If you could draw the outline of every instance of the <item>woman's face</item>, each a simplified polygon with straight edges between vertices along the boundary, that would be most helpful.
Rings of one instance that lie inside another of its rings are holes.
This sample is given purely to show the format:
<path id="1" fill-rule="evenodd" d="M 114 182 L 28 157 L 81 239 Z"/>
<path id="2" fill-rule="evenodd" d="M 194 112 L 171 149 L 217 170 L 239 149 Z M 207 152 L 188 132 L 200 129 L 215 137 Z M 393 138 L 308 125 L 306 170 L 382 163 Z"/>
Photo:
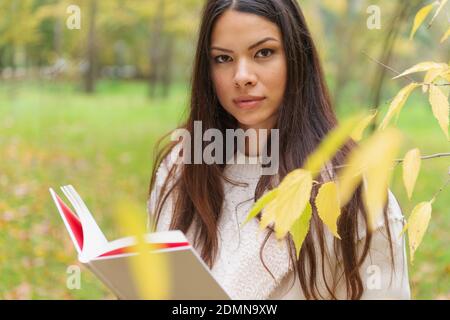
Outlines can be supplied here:
<path id="1" fill-rule="evenodd" d="M 212 31 L 210 53 L 212 78 L 219 101 L 226 111 L 235 117 L 242 129 L 252 128 L 257 129 L 263 128 L 268 129 L 274 128 L 278 115 L 278 110 L 282 102 L 286 86 L 287 70 L 285 54 L 280 30 L 277 25 L 257 15 L 228 10 L 218 18 Z M 238 100 L 245 100 L 255 99 L 260 101 L 247 102 L 239 103 Z"/>

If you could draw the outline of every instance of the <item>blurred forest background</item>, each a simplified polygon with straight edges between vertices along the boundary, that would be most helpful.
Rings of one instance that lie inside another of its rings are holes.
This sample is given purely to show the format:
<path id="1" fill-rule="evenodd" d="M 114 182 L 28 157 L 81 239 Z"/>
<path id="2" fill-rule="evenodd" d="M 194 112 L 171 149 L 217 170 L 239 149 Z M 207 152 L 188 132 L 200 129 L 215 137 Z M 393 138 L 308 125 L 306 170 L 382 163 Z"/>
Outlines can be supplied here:
<path id="1" fill-rule="evenodd" d="M 0 299 L 109 299 L 114 297 L 87 269 L 82 269 L 81 290 L 71 290 L 66 287 L 67 266 L 77 264 L 76 253 L 47 189 L 71 183 L 76 187 L 110 240 L 122 235 L 113 223 L 114 199 L 131 198 L 140 205 L 144 217 L 155 141 L 185 118 L 189 99 L 189 84 L 201 10 L 204 0 L 0 0 Z M 383 115 L 390 100 L 407 83 L 408 79 L 390 80 L 396 74 L 382 63 L 400 72 L 421 61 L 450 62 L 449 42 L 438 43 L 450 21 L 449 5 L 430 28 L 421 27 L 413 40 L 408 39 L 415 13 L 419 8 L 433 1 L 407 0 L 299 0 L 320 52 L 327 79 L 339 118 L 357 111 L 378 107 Z M 417 299 L 450 299 L 450 194 L 447 188 L 441 193 L 434 204 L 430 227 L 410 269 L 410 275 L 413 297 Z M 434 119 L 425 95 L 415 92 L 408 101 L 397 124 L 405 134 L 404 151 L 418 146 L 424 155 L 450 151 L 449 145 Z M 400 165 L 396 167 L 391 187 L 407 217 L 414 204 L 431 198 L 446 180 L 449 167 L 448 158 L 435 158 L 423 162 L 413 199 L 409 201 L 402 186 Z M 381 28 L 369 28 L 367 22 L 373 12 L 367 9 L 374 4 L 380 9 Z M 80 7 L 81 28 L 69 28 L 73 5 Z"/>

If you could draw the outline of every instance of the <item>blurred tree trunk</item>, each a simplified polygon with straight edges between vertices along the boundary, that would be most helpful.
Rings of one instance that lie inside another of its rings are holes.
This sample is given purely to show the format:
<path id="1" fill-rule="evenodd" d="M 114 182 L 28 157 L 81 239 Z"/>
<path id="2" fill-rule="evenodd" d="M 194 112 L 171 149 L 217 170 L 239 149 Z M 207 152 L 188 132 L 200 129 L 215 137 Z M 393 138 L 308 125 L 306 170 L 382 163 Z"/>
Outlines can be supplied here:
<path id="1" fill-rule="evenodd" d="M 337 51 L 338 56 L 336 61 L 337 65 L 337 69 L 335 79 L 335 85 L 333 95 L 335 105 L 338 107 L 343 92 L 342 92 L 351 76 L 348 66 L 352 64 L 355 60 L 355 56 L 357 52 L 357 45 L 354 44 L 359 38 L 358 33 L 361 31 L 358 27 L 366 17 L 364 15 L 358 14 L 362 11 L 358 7 L 358 0 L 352 0 L 348 2 L 347 10 L 344 17 L 339 18 L 339 23 L 336 28 L 336 39 L 340 39 L 338 43 L 345 43 L 345 46 L 340 46 L 341 50 Z"/>
<path id="2" fill-rule="evenodd" d="M 0 76 L 1 76 L 2 71 L 5 65 L 4 62 L 5 49 L 4 47 L 0 47 Z"/>
<path id="3" fill-rule="evenodd" d="M 152 29 L 150 33 L 150 46 L 149 50 L 150 56 L 150 62 L 149 85 L 149 94 L 152 99 L 156 94 L 156 88 L 158 84 L 160 78 L 159 73 L 160 73 L 161 59 L 161 42 L 162 34 L 164 27 L 164 0 L 159 0 L 156 12 L 154 17 Z"/>
<path id="4" fill-rule="evenodd" d="M 97 4 L 97 0 L 90 0 L 89 5 L 90 14 L 89 17 L 88 44 L 87 42 L 87 69 L 85 75 L 85 89 L 86 93 L 92 93 L 95 91 L 96 71 L 96 63 L 97 65 L 96 56 L 96 26 Z"/>
<path id="5" fill-rule="evenodd" d="M 61 18 L 57 17 L 54 23 L 53 34 L 53 48 L 55 52 L 58 57 L 61 55 L 62 48 L 63 30 L 63 22 Z"/>
<path id="6" fill-rule="evenodd" d="M 393 14 L 393 18 L 390 23 L 383 42 L 383 49 L 378 59 L 378 61 L 385 65 L 389 65 L 394 51 L 395 44 L 400 32 L 401 27 L 413 13 L 413 9 L 415 9 L 417 5 L 421 4 L 424 0 L 401 1 L 399 0 Z M 372 105 L 377 111 L 379 108 L 382 95 L 382 90 L 387 71 L 387 67 L 379 66 L 373 79 L 372 90 Z M 371 131 L 375 130 L 377 122 L 375 118 L 371 125 Z"/>
<path id="7" fill-rule="evenodd" d="M 171 83 L 171 70 L 173 54 L 174 42 L 174 37 L 172 36 L 168 36 L 166 40 L 165 47 L 162 64 L 163 67 L 161 71 L 161 78 L 163 89 L 163 97 L 167 97 L 169 94 Z"/>

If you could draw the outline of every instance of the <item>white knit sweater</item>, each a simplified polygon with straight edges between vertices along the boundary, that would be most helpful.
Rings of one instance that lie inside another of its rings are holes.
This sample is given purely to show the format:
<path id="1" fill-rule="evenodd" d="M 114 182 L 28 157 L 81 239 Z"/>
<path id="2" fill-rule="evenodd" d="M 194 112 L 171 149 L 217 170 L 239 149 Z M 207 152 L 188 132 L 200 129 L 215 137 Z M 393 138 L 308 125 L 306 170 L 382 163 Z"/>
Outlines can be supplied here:
<path id="1" fill-rule="evenodd" d="M 218 257 L 211 270 L 215 278 L 233 299 L 305 299 L 297 276 L 289 259 L 288 247 L 285 241 L 277 241 L 273 233 L 264 246 L 263 255 L 264 264 L 260 257 L 260 251 L 268 231 L 259 231 L 258 221 L 254 219 L 240 228 L 254 202 L 254 192 L 261 173 L 261 167 L 256 157 L 247 157 L 239 152 L 238 156 L 247 158 L 247 164 L 227 164 L 225 174 L 234 181 L 245 182 L 248 186 L 238 186 L 223 182 L 225 196 L 222 214 L 218 225 L 219 243 Z M 391 264 L 388 242 L 386 236 L 387 232 L 381 219 L 377 224 L 378 227 L 374 233 L 369 254 L 360 270 L 364 288 L 363 299 L 409 299 L 410 295 L 404 238 L 398 237 L 403 227 L 404 220 L 399 206 L 393 194 L 389 192 L 389 215 L 395 260 L 394 269 Z M 155 186 L 148 202 L 148 213 L 153 213 L 162 185 L 167 177 L 169 169 L 173 164 L 179 151 L 178 145 L 158 168 Z M 339 270 L 339 262 L 334 258 L 333 243 L 333 235 L 325 229 L 327 251 L 331 253 L 325 263 L 325 277 L 333 282 L 337 277 L 332 270 Z M 170 196 L 164 207 L 157 227 L 158 231 L 168 230 L 173 210 L 173 198 Z M 319 264 L 318 269 L 318 288 L 325 298 L 328 298 Z M 347 294 L 341 280 L 335 287 L 338 298 L 345 299 Z M 189 241 L 193 244 L 194 232 L 191 228 L 186 235 Z M 360 241 L 365 237 L 365 230 L 362 223 L 359 230 Z M 264 265 L 271 271 L 274 278 L 267 271 Z M 200 254 L 201 248 L 197 246 L 196 250 Z M 312 223 L 311 232 L 315 233 Z"/>

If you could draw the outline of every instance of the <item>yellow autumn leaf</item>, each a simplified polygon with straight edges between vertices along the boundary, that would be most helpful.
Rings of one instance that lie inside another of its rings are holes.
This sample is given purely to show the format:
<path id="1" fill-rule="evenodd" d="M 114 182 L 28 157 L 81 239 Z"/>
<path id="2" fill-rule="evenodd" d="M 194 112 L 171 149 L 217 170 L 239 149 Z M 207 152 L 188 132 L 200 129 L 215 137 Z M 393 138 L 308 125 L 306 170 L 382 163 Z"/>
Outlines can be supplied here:
<path id="1" fill-rule="evenodd" d="M 430 201 L 420 203 L 415 206 L 402 232 L 402 235 L 408 229 L 408 236 L 410 252 L 410 260 L 412 264 L 413 262 L 415 253 L 417 249 L 421 243 L 424 235 L 428 227 L 429 222 L 431 217 L 432 209 L 434 198 Z"/>
<path id="2" fill-rule="evenodd" d="M 243 226 L 256 216 L 264 207 L 276 197 L 278 190 L 278 188 L 276 188 L 272 190 L 267 192 L 257 200 L 257 201 L 253 206 L 250 211 L 246 219 L 243 223 L 242 226 Z"/>
<path id="3" fill-rule="evenodd" d="M 261 231 L 265 229 L 268 225 L 275 222 L 276 216 L 275 204 L 276 204 L 275 198 L 274 200 L 269 202 L 265 207 L 264 209 L 265 209 L 262 213 L 260 224 L 260 229 Z"/>
<path id="4" fill-rule="evenodd" d="M 315 204 L 317 208 L 318 214 L 322 221 L 328 228 L 335 237 L 341 239 L 338 233 L 337 226 L 337 221 L 341 213 L 340 205 L 338 197 L 338 193 L 336 183 L 332 181 L 322 184 L 319 190 L 315 200 Z"/>
<path id="5" fill-rule="evenodd" d="M 421 154 L 419 149 L 415 148 L 416 149 L 409 150 L 406 154 L 403 161 L 403 179 L 404 185 L 408 195 L 408 198 L 411 199 L 415 184 L 420 170 L 421 162 Z"/>
<path id="6" fill-rule="evenodd" d="M 310 222 L 312 215 L 312 208 L 310 203 L 308 202 L 304 210 L 300 216 L 293 224 L 289 232 L 290 232 L 295 245 L 297 260 L 299 257 L 301 248 L 305 238 L 309 230 L 310 226 Z"/>
<path id="7" fill-rule="evenodd" d="M 429 99 L 432 109 L 433 114 L 437 120 L 448 141 L 449 139 L 448 129 L 449 123 L 449 103 L 448 99 L 442 91 L 436 86 L 432 85 L 430 88 Z"/>
<path id="8" fill-rule="evenodd" d="M 382 130 L 386 129 L 387 126 L 394 115 L 398 116 L 406 101 L 413 90 L 419 86 L 419 84 L 417 83 L 410 83 L 410 84 L 401 89 L 391 103 L 388 109 L 388 111 L 381 123 L 379 127 Z"/>
<path id="9" fill-rule="evenodd" d="M 444 42 L 449 38 L 450 34 L 450 27 L 443 36 L 440 41 L 440 43 L 443 43 Z"/>
<path id="10" fill-rule="evenodd" d="M 262 216 L 260 226 L 262 230 L 273 221 L 275 225 L 275 233 L 277 238 L 279 239 L 283 238 L 304 210 L 310 198 L 313 180 L 311 172 L 303 169 L 296 169 L 288 174 L 279 185 L 277 196 L 266 206 Z"/>
<path id="11" fill-rule="evenodd" d="M 410 39 L 412 39 L 418 29 L 419 28 L 430 13 L 433 8 L 434 4 L 429 4 L 420 9 L 417 13 L 414 19 L 413 27 L 410 35 Z"/>
<path id="12" fill-rule="evenodd" d="M 393 79 L 397 79 L 406 75 L 408 75 L 414 73 L 427 71 L 431 69 L 439 69 L 444 70 L 448 69 L 448 65 L 444 63 L 431 62 L 427 61 L 429 62 L 422 62 L 406 70 L 402 73 L 397 76 L 392 78 Z"/>
<path id="13" fill-rule="evenodd" d="M 276 216 L 276 209 L 275 211 L 276 201 L 277 197 L 271 200 L 273 201 L 268 201 L 267 205 L 263 206 L 265 209 L 261 216 L 260 227 L 261 231 L 265 228 L 271 223 L 275 222 Z M 284 185 L 283 186 L 283 190 L 288 190 L 289 186 L 295 183 L 298 179 L 297 173 L 299 173 L 299 169 L 293 171 L 286 175 L 283 180 L 277 188 L 276 195 L 280 195 L 280 186 Z"/>
<path id="14" fill-rule="evenodd" d="M 426 72 L 424 79 L 424 84 L 422 85 L 422 89 L 423 93 L 426 93 L 428 91 L 428 87 L 439 77 L 445 77 L 450 68 L 447 64 L 447 68 L 443 69 L 431 69 Z"/>
<path id="15" fill-rule="evenodd" d="M 327 163 L 350 137 L 351 134 L 355 129 L 361 121 L 363 119 L 362 115 L 357 115 L 346 120 L 329 132 L 329 134 L 324 138 L 315 151 L 308 156 L 305 162 L 304 169 L 309 171 L 313 173 L 313 178 L 320 173 L 320 169 Z"/>
<path id="16" fill-rule="evenodd" d="M 130 259 L 130 268 L 137 288 L 142 299 L 168 299 L 170 295 L 170 281 L 168 260 L 161 255 L 151 254 L 152 246 L 145 242 L 144 235 L 146 233 L 145 226 L 145 222 L 140 220 L 140 210 L 133 202 L 123 201 L 116 204 L 116 217 L 117 223 L 123 233 L 135 236 L 137 241 L 136 245 L 138 254 Z"/>
<path id="17" fill-rule="evenodd" d="M 299 177 L 300 169 L 298 169 L 293 171 L 286 175 L 283 180 L 277 188 L 276 195 L 273 200 L 268 202 L 265 206 L 265 210 L 261 216 L 260 226 L 260 230 L 264 230 L 269 224 L 275 222 L 276 216 L 276 210 L 277 200 L 276 202 L 277 196 L 281 194 L 280 187 L 282 186 L 284 191 L 288 190 L 290 186 L 294 184 L 298 181 Z M 271 196 L 266 196 L 269 197 Z"/>
<path id="18" fill-rule="evenodd" d="M 376 115 L 377 115 L 378 111 L 375 111 L 374 113 L 367 116 L 359 122 L 359 123 L 356 127 L 351 134 L 352 139 L 355 141 L 360 141 L 362 138 L 364 132 L 368 125 L 372 122 Z"/>
<path id="19" fill-rule="evenodd" d="M 339 171 L 337 180 L 340 203 L 341 207 L 345 206 L 351 198 L 354 192 L 362 179 L 362 175 L 365 174 L 367 179 L 367 172 L 372 171 L 368 181 L 377 193 L 372 196 L 378 201 L 380 191 L 377 189 L 380 185 L 384 186 L 387 179 L 386 175 L 390 174 L 391 168 L 389 167 L 393 159 L 394 152 L 399 146 L 401 137 L 399 131 L 393 128 L 382 131 L 378 131 L 362 143 L 350 153 L 343 169 Z M 372 176 L 376 180 L 372 186 Z M 380 205 L 377 201 L 375 205 Z"/>
<path id="20" fill-rule="evenodd" d="M 441 75 L 444 79 L 445 79 L 450 82 L 450 72 L 447 72 Z"/>
<path id="21" fill-rule="evenodd" d="M 363 191 L 363 201 L 367 211 L 369 228 L 373 231 L 376 227 L 376 223 L 382 215 L 387 200 L 389 184 L 391 179 L 395 160 L 399 150 L 401 142 L 401 134 L 397 131 L 391 131 L 389 136 L 375 136 L 365 156 L 365 157 L 368 162 L 364 175 L 366 179 Z M 375 156 L 376 160 L 368 160 L 369 155 Z M 374 152 L 378 152 L 378 158 L 374 154 Z"/>

